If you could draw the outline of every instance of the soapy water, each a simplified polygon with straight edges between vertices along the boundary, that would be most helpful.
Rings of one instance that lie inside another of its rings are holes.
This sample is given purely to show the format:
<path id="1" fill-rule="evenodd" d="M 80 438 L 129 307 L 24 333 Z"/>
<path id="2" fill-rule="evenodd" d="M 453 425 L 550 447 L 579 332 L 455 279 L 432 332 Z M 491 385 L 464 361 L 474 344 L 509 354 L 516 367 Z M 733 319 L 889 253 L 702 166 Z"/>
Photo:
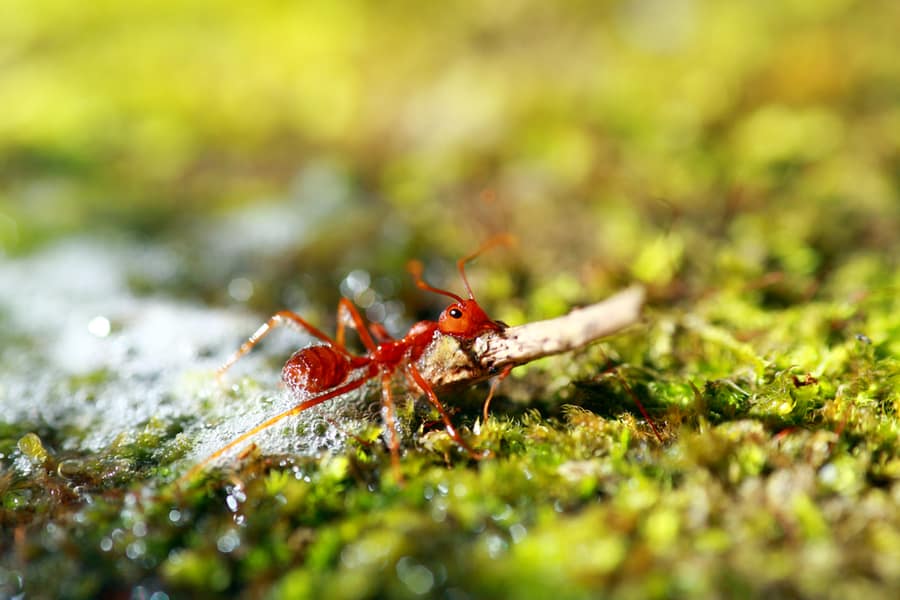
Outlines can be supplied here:
<path id="1" fill-rule="evenodd" d="M 65 241 L 25 258 L 0 263 L 0 324 L 4 341 L 0 350 L 0 418 L 7 423 L 28 422 L 83 432 L 64 441 L 62 450 L 98 452 L 123 435 L 138 435 L 151 419 L 181 423 L 192 448 L 176 470 L 184 470 L 249 429 L 302 401 L 280 385 L 280 365 L 294 350 L 314 342 L 309 336 L 284 328 L 274 331 L 261 346 L 246 356 L 220 381 L 215 371 L 260 324 L 260 316 L 157 297 L 136 295 L 128 288 L 128 276 L 137 270 L 164 273 L 175 269 L 177 257 L 164 249 L 117 242 L 76 239 Z M 319 454 L 342 449 L 348 435 L 378 420 L 378 408 L 369 385 L 287 419 L 249 439 L 265 453 Z M 222 459 L 233 457 L 244 445 Z"/>

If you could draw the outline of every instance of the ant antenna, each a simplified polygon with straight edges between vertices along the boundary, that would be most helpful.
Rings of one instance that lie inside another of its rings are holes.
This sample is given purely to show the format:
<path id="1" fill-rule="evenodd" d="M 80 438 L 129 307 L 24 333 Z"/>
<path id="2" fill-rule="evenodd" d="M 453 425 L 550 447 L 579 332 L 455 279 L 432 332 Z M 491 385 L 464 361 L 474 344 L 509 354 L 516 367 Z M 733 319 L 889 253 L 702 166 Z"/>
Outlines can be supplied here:
<path id="1" fill-rule="evenodd" d="M 461 303 L 463 302 L 463 299 L 459 296 L 451 292 L 434 287 L 430 285 L 422 279 L 423 267 L 424 269 L 422 262 L 418 260 L 412 260 L 407 263 L 407 270 L 411 273 L 414 278 L 416 286 L 424 290 L 448 296 Z"/>
<path id="2" fill-rule="evenodd" d="M 498 245 L 512 245 L 516 239 L 510 234 L 499 234 L 489 239 L 477 250 L 473 253 L 462 258 L 457 261 L 457 267 L 464 283 L 470 300 L 475 300 L 475 298 L 465 273 L 465 264 L 473 260 L 484 252 Z M 407 269 L 413 276 L 417 287 L 424 290 L 444 295 L 452 298 L 462 304 L 464 301 L 461 297 L 451 292 L 434 287 L 423 280 L 422 275 L 424 267 L 420 260 L 412 260 L 407 263 Z"/>
<path id="3" fill-rule="evenodd" d="M 478 249 L 473 253 L 458 260 L 457 267 L 468 293 L 470 299 L 475 301 L 475 298 L 465 273 L 465 264 L 473 260 L 486 251 L 498 245 L 510 246 L 515 242 L 515 238 L 511 234 L 506 233 L 499 234 L 490 238 Z"/>

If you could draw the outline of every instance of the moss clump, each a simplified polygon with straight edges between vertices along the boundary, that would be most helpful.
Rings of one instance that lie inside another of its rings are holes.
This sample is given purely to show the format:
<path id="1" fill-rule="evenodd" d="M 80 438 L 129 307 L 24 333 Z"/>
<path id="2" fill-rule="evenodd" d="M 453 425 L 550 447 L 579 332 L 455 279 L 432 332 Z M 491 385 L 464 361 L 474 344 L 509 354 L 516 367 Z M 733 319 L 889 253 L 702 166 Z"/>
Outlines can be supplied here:
<path id="1" fill-rule="evenodd" d="M 76 13 L 51 0 L 8 0 L 0 12 L 0 97 L 0 384 L 0 598 L 134 598 L 704 597 L 897 598 L 900 582 L 900 182 L 896 2 L 627 2 L 408 9 L 404 3 L 203 3 L 162 12 L 145 3 L 85 5 Z M 219 387 L 213 371 L 269 313 L 289 307 L 331 332 L 339 293 L 398 336 L 417 319 L 434 318 L 447 299 L 412 286 L 403 268 L 410 258 L 422 258 L 429 282 L 462 293 L 453 262 L 498 230 L 511 232 L 521 244 L 479 258 L 467 273 L 478 300 L 492 316 L 514 324 L 549 317 L 641 281 L 649 297 L 643 324 L 583 350 L 522 366 L 503 383 L 487 423 L 479 420 L 484 387 L 442 395 L 462 436 L 494 457 L 476 462 L 455 445 L 428 406 L 402 406 L 403 487 L 394 478 L 375 399 L 361 396 L 270 430 L 241 456 L 229 456 L 185 485 L 173 484 L 200 456 L 282 409 L 277 380 L 281 363 L 305 339 L 271 336 Z M 659 430 L 659 439 L 635 407 L 644 404 Z"/>

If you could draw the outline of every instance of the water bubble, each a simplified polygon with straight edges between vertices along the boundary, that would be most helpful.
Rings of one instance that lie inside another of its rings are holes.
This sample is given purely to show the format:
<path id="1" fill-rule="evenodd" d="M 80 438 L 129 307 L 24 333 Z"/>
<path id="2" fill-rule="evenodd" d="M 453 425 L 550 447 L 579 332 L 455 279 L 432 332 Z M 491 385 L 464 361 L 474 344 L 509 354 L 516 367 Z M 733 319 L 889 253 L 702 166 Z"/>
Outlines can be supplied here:
<path id="1" fill-rule="evenodd" d="M 137 521 L 132 528 L 132 533 L 137 537 L 143 537 L 147 535 L 148 529 L 146 523 L 143 521 Z"/>
<path id="2" fill-rule="evenodd" d="M 64 459 L 57 464 L 57 474 L 64 479 L 71 480 L 80 474 L 84 469 L 84 464 L 82 460 L 76 459 Z"/>
<path id="3" fill-rule="evenodd" d="M 146 550 L 146 543 L 142 540 L 135 540 L 126 547 L 126 555 L 130 560 L 135 560 L 143 556 Z"/>
<path id="4" fill-rule="evenodd" d="M 371 276 L 367 271 L 361 270 L 354 270 L 349 273 L 340 285 L 340 290 L 346 297 L 355 297 L 368 289 L 371 282 Z"/>
<path id="5" fill-rule="evenodd" d="M 434 575 L 427 567 L 415 561 L 410 557 L 405 556 L 398 560 L 396 567 L 397 574 L 402 583 L 412 592 L 417 595 L 424 595 L 431 591 L 434 584 Z"/>
<path id="6" fill-rule="evenodd" d="M 501 521 L 508 521 L 512 517 L 514 513 L 513 508 L 509 504 L 505 504 L 503 508 L 500 512 L 496 513 L 491 516 L 492 520 L 500 522 Z"/>
<path id="7" fill-rule="evenodd" d="M 366 318 L 371 322 L 382 323 L 387 315 L 387 311 L 383 302 L 374 302 L 365 309 Z"/>
<path id="8" fill-rule="evenodd" d="M 434 521 L 439 523 L 445 521 L 447 517 L 448 508 L 448 501 L 443 497 L 438 497 L 432 501 L 431 508 L 431 516 Z"/>
<path id="9" fill-rule="evenodd" d="M 240 545 L 240 538 L 237 532 L 233 530 L 230 530 L 218 538 L 216 546 L 219 552 L 226 554 L 231 552 Z"/>
<path id="10" fill-rule="evenodd" d="M 527 533 L 526 527 L 521 524 L 516 524 L 510 526 L 509 530 L 510 536 L 513 542 L 517 543 L 523 539 Z"/>
<path id="11" fill-rule="evenodd" d="M 508 545 L 504 539 L 497 535 L 488 535 L 485 542 L 490 557 L 496 559 L 507 549 Z"/>
<path id="12" fill-rule="evenodd" d="M 87 326 L 88 332 L 98 338 L 105 338 L 111 333 L 111 324 L 109 319 L 103 316 L 98 315 L 90 320 Z"/>
<path id="13" fill-rule="evenodd" d="M 359 308 L 366 309 L 370 308 L 377 301 L 377 294 L 370 288 L 368 288 L 355 295 L 354 301 Z"/>
<path id="14" fill-rule="evenodd" d="M 239 277 L 231 280 L 228 285 L 228 294 L 235 300 L 239 302 L 245 302 L 250 299 L 254 291 L 253 283 L 248 279 L 243 277 Z"/>

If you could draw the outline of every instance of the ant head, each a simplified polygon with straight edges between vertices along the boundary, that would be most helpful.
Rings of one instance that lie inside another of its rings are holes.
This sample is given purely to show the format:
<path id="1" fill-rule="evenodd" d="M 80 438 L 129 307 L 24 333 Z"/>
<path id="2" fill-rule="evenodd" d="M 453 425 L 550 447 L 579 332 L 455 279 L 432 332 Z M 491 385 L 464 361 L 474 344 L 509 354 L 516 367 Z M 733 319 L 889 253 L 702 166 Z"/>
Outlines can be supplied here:
<path id="1" fill-rule="evenodd" d="M 488 331 L 502 331 L 506 326 L 502 322 L 491 320 L 477 302 L 465 274 L 465 264 L 489 248 L 499 244 L 509 245 L 512 241 L 511 235 L 500 235 L 491 239 L 474 253 L 461 259 L 457 263 L 458 270 L 468 293 L 468 299 L 464 299 L 454 293 L 431 286 L 422 279 L 423 265 L 418 261 L 411 261 L 407 268 L 414 278 L 416 285 L 421 289 L 444 295 L 453 298 L 456 302 L 447 307 L 441 314 L 438 321 L 438 328 L 441 333 L 466 338 L 472 338 Z"/>
<path id="2" fill-rule="evenodd" d="M 487 331 L 501 331 L 505 328 L 501 323 L 491 320 L 485 312 L 474 299 L 462 300 L 447 307 L 441 314 L 438 321 L 438 328 L 441 333 L 466 338 L 475 337 Z"/>

